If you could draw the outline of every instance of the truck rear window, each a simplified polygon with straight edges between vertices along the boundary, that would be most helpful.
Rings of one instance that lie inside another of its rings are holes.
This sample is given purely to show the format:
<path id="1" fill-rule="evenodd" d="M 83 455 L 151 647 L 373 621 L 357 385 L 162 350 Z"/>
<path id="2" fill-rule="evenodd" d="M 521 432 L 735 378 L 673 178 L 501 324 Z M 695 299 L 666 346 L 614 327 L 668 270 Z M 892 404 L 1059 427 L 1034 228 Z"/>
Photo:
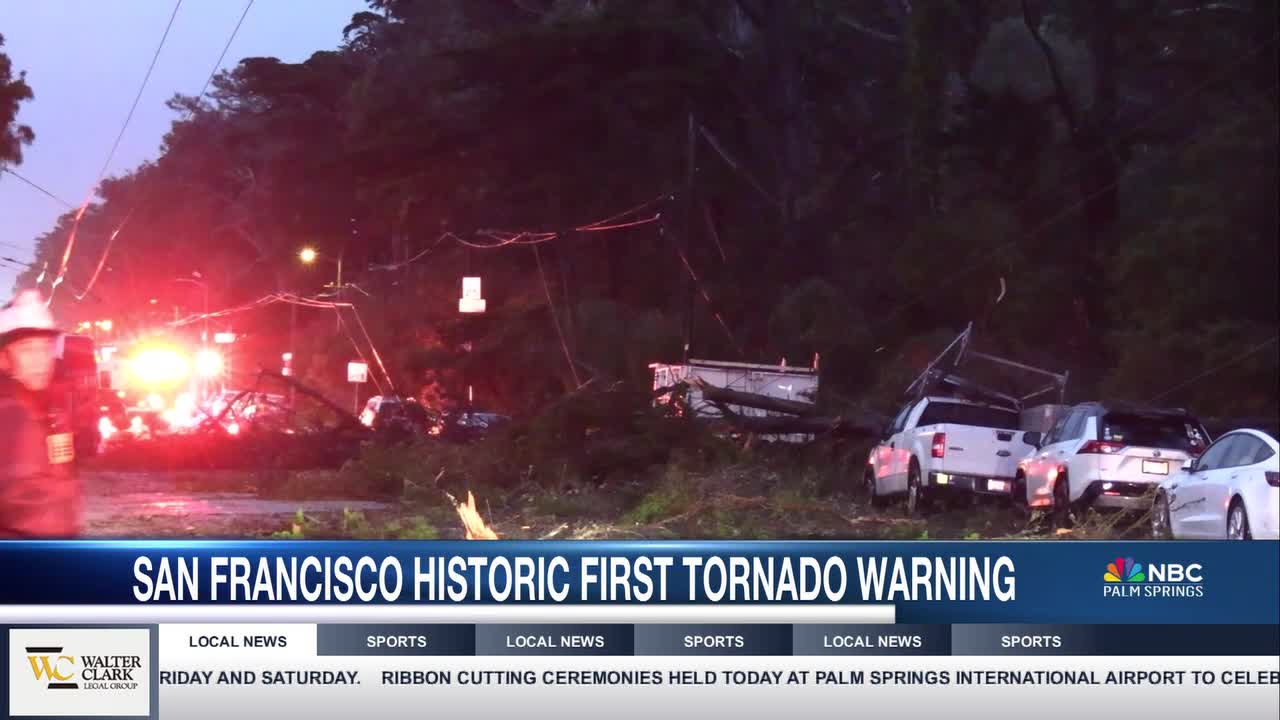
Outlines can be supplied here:
<path id="1" fill-rule="evenodd" d="M 1018 429 L 1019 417 L 1017 413 L 999 408 L 955 403 L 947 403 L 929 402 L 916 425 L 923 426 L 938 424 L 951 424 L 1013 430 Z"/>
<path id="2" fill-rule="evenodd" d="M 1107 413 L 1100 428 L 1101 440 L 1122 443 L 1126 445 L 1200 452 L 1206 447 L 1207 441 L 1199 422 L 1191 418 L 1160 417 L 1123 413 Z"/>

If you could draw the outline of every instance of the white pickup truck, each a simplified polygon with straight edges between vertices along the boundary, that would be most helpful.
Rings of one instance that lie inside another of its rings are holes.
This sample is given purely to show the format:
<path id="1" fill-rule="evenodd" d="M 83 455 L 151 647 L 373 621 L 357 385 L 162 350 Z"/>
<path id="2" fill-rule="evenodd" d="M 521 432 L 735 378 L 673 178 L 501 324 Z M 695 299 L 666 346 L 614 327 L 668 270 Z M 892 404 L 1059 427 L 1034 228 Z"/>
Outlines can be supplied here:
<path id="1" fill-rule="evenodd" d="M 1036 448 L 1024 441 L 1024 432 L 1019 429 L 1019 413 L 1014 409 L 942 397 L 927 397 L 904 406 L 886 433 L 886 437 L 871 451 L 864 478 L 865 491 L 874 503 L 890 495 L 905 493 L 908 514 L 917 512 L 926 498 L 943 489 L 1008 496 L 1013 490 L 1018 461 Z"/>

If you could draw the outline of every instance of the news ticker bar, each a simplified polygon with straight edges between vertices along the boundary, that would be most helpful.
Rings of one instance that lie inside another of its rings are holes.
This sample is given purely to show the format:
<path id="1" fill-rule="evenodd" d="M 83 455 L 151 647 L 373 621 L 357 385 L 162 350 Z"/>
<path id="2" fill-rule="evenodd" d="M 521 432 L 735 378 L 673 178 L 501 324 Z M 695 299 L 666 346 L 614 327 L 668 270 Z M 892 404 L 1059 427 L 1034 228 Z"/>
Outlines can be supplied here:
<path id="1" fill-rule="evenodd" d="M 208 621 L 212 606 L 232 604 L 297 623 L 303 607 L 318 606 L 326 613 L 342 607 L 386 606 L 398 609 L 391 616 L 314 615 L 314 621 L 444 622 L 447 616 L 418 616 L 418 608 L 467 607 L 469 612 L 493 606 L 573 608 L 599 604 L 628 608 L 692 605 L 726 608 L 784 607 L 779 623 L 872 621 L 890 605 L 892 614 L 881 621 L 924 624 L 1017 623 L 1126 624 L 1277 624 L 1280 620 L 1280 543 L 1162 542 L 760 541 L 509 541 L 489 543 L 458 541 L 164 541 L 0 541 L 0 623 L 10 608 L 25 606 L 138 606 L 140 614 L 117 618 L 125 622 L 169 622 L 168 608 L 188 608 L 193 622 Z M 586 617 L 572 614 L 543 617 L 541 621 L 650 622 L 649 615 Z M 838 606 L 837 613 L 867 611 L 870 617 L 809 617 L 807 607 Z M 249 622 L 249 617 L 229 616 L 227 622 Z M 457 616 L 459 622 L 476 622 L 475 617 Z"/>
<path id="2" fill-rule="evenodd" d="M 953 656 L 1122 656 L 1274 656 L 1280 653 L 1280 626 L 1153 625 L 1149 626 L 981 624 L 969 625 L 690 623 L 633 624 L 321 624 L 316 626 L 318 656 L 583 656 L 889 656 L 900 655 Z"/>

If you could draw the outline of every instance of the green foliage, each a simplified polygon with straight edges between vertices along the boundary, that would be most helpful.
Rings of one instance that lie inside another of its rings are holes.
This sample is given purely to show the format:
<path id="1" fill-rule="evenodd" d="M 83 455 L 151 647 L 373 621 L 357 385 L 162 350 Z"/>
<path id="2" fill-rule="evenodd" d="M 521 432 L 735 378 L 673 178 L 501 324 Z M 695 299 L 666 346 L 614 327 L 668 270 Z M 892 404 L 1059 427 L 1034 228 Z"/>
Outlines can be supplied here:
<path id="1" fill-rule="evenodd" d="M 270 535 L 274 539 L 297 540 L 306 538 L 309 526 L 312 524 L 310 519 L 304 514 L 303 510 L 297 509 L 294 519 L 289 529 L 274 532 Z"/>
<path id="2" fill-rule="evenodd" d="M 438 529 L 425 518 L 417 515 L 404 522 L 396 521 L 386 524 L 385 529 L 385 537 L 405 540 L 432 540 L 439 539 L 440 535 Z"/>
<path id="3" fill-rule="evenodd" d="M 635 507 L 622 516 L 625 523 L 646 524 L 668 519 L 681 513 L 691 510 L 700 498 L 699 489 L 694 479 L 676 465 L 668 470 L 666 476 L 656 488 L 642 497 Z"/>
<path id="4" fill-rule="evenodd" d="M 32 99 L 33 93 L 30 87 L 25 81 L 25 72 L 20 72 L 14 77 L 11 61 L 7 54 L 0 52 L 0 169 L 10 164 L 16 165 L 22 163 L 22 146 L 31 144 L 34 139 L 34 132 L 28 125 L 15 123 L 21 102 Z M 4 37 L 0 34 L 0 48 L 4 47 Z"/>

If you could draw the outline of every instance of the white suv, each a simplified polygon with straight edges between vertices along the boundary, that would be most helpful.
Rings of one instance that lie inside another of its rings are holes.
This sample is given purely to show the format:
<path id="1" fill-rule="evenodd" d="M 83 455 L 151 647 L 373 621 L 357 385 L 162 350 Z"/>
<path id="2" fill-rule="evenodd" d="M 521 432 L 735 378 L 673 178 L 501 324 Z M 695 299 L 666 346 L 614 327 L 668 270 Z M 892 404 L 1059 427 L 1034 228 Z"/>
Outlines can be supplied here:
<path id="1" fill-rule="evenodd" d="M 1203 452 L 1208 444 L 1208 435 L 1198 420 L 1182 410 L 1160 410 L 1099 403 L 1085 403 L 1072 408 L 1038 444 L 1038 448 L 1019 463 L 1015 480 L 1017 497 L 1024 498 L 1030 508 L 1052 509 L 1059 520 L 1066 520 L 1071 509 L 1092 505 L 1124 509 L 1145 510 L 1149 501 L 1145 496 L 1172 473 L 1178 472 L 1186 460 Z"/>

